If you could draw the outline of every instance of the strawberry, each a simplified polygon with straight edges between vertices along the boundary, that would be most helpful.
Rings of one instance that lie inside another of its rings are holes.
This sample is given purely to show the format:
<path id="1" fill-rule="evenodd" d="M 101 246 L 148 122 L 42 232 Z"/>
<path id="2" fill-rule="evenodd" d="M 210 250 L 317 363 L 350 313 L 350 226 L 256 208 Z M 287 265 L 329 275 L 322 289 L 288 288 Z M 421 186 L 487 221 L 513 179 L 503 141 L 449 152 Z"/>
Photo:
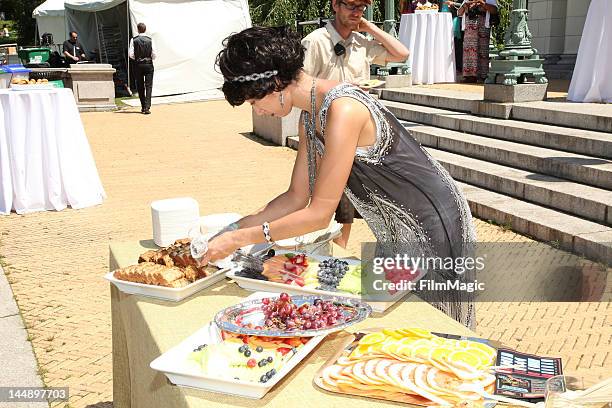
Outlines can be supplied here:
<path id="1" fill-rule="evenodd" d="M 291 348 L 281 347 L 276 349 L 278 350 L 277 351 L 281 353 L 284 356 L 292 350 Z"/>

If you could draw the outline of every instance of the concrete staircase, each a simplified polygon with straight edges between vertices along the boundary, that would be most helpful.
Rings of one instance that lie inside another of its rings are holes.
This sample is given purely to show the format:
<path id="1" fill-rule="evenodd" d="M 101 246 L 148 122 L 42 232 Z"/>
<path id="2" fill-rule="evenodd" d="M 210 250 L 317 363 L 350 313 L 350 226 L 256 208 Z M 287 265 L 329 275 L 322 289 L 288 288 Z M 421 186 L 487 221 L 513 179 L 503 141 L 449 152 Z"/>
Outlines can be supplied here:
<path id="1" fill-rule="evenodd" d="M 443 165 L 463 188 L 473 213 L 477 217 L 508 226 L 515 231 L 592 259 L 612 264 L 612 105 L 583 105 L 549 102 L 510 104 L 484 103 L 480 94 L 425 88 L 384 89 L 379 95 L 381 100 L 412 133 L 415 138 Z M 294 139 L 287 142 L 290 146 L 297 143 Z"/>

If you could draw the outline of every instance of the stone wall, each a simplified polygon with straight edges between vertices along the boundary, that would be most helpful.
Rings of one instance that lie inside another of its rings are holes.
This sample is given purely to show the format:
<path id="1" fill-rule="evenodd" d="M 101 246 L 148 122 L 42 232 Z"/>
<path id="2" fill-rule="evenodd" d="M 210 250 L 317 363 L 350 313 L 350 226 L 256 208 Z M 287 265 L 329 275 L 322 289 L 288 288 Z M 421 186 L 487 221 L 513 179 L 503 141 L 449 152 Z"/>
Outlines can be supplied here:
<path id="1" fill-rule="evenodd" d="M 533 37 L 532 44 L 546 59 L 545 69 L 549 78 L 555 79 L 560 78 L 571 78 L 589 5 L 591 0 L 528 0 L 528 6 L 530 13 L 529 26 Z"/>

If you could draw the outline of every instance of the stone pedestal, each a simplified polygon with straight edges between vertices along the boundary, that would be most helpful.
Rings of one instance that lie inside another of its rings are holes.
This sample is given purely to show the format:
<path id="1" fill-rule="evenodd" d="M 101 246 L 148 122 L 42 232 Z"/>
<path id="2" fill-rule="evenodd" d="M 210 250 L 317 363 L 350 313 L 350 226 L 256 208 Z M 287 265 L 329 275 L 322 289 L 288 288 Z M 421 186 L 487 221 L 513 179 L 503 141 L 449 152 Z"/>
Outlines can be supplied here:
<path id="1" fill-rule="evenodd" d="M 258 115 L 252 109 L 253 127 L 253 133 L 266 140 L 281 146 L 286 146 L 286 141 L 289 136 L 298 136 L 298 127 L 301 110 L 297 108 L 293 108 L 289 115 L 281 118 L 277 117 Z"/>
<path id="2" fill-rule="evenodd" d="M 115 102 L 115 89 L 113 79 L 113 75 L 116 70 L 109 64 L 73 64 L 68 71 L 72 79 L 72 87 L 75 98 L 80 111 L 105 111 L 117 109 Z"/>
<path id="3" fill-rule="evenodd" d="M 509 102 L 524 102 L 541 101 L 545 99 L 548 83 L 544 84 L 519 84 L 515 85 L 485 84 L 484 89 L 484 100 L 489 101 L 506 103 Z"/>
<path id="4" fill-rule="evenodd" d="M 385 88 L 395 88 L 408 87 L 412 86 L 412 78 L 411 74 L 404 74 L 402 75 L 391 75 L 381 76 L 380 79 L 385 81 Z"/>

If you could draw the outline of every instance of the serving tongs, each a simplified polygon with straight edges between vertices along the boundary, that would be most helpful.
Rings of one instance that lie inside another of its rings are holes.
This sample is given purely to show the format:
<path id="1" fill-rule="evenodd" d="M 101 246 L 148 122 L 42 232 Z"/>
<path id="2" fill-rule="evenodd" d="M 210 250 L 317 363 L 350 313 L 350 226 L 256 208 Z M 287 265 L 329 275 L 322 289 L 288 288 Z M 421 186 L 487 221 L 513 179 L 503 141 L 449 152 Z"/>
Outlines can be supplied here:
<path id="1" fill-rule="evenodd" d="M 269 259 L 275 256 L 275 250 L 270 248 L 267 252 L 257 255 L 246 254 L 241 251 L 236 251 L 233 256 L 232 260 L 238 268 L 243 269 L 249 269 L 254 272 L 263 273 L 264 269 L 264 262 Z"/>

